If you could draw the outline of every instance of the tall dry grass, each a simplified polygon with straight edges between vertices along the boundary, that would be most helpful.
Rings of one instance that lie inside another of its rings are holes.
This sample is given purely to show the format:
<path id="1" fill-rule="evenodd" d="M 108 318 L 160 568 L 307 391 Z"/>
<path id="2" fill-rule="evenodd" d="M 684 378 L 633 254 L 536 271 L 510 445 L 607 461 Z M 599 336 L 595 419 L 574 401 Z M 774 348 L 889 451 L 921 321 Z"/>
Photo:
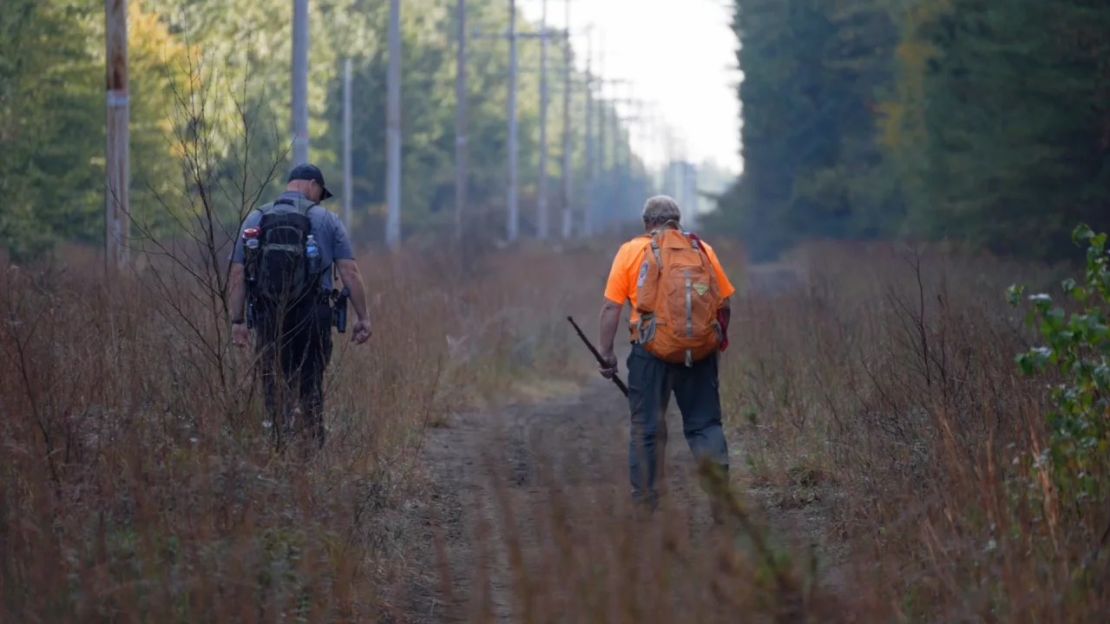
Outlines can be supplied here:
<path id="1" fill-rule="evenodd" d="M 765 510 L 755 508 L 743 493 L 719 480 L 720 474 L 708 466 L 701 473 L 714 499 L 722 506 L 720 526 L 709 523 L 709 506 L 696 500 L 703 493 L 671 490 L 658 510 L 650 514 L 632 504 L 620 483 L 623 473 L 609 483 L 587 487 L 554 486 L 541 505 L 514 496 L 513 485 L 497 481 L 492 488 L 494 518 L 478 526 L 479 553 L 469 601 L 451 616 L 465 621 L 658 623 L 799 622 L 881 621 L 887 612 L 866 601 L 845 600 L 819 584 L 810 560 L 773 527 Z"/>
<path id="2" fill-rule="evenodd" d="M 1008 285 L 1021 281 L 1049 289 L 1073 267 L 1043 267 L 936 247 L 813 244 L 776 266 L 734 271 L 743 288 L 734 303 L 733 345 L 722 370 L 721 389 L 736 468 L 730 485 L 712 481 L 708 487 L 723 509 L 723 525 L 708 528 L 706 497 L 697 491 L 669 496 L 662 510 L 647 520 L 629 505 L 622 486 L 550 475 L 543 504 L 529 503 L 528 487 L 493 478 L 494 517 L 483 534 L 481 591 L 470 612 L 471 621 L 511 620 L 537 622 L 787 622 L 880 621 L 1097 622 L 1110 613 L 1110 557 L 1106 541 L 1110 510 L 1058 500 L 1044 464 L 1050 379 L 1023 378 L 1013 359 L 1035 339 L 1003 296 Z M 721 255 L 738 265 L 739 254 L 724 248 Z M 507 578 L 497 578 L 497 561 L 508 567 Z"/>
<path id="3" fill-rule="evenodd" d="M 204 282 L 155 259 L 139 274 L 105 284 L 90 253 L 72 252 L 67 263 L 40 269 L 7 268 L 0 278 L 0 446 L 0 621 L 368 621 L 398 617 L 397 586 L 407 581 L 412 536 L 404 505 L 415 496 L 422 430 L 458 406 L 490 401 L 507 387 L 509 378 L 539 377 L 562 365 L 566 350 L 550 339 L 578 293 L 594 292 L 596 284 L 576 288 L 568 276 L 584 274 L 583 252 L 554 255 L 524 250 L 500 256 L 471 258 L 467 269 L 450 253 L 378 254 L 363 259 L 376 331 L 368 348 L 354 348 L 339 337 L 326 381 L 328 442 L 319 454 L 276 453 L 267 429 L 249 353 L 233 349 Z"/>
<path id="4" fill-rule="evenodd" d="M 723 376 L 726 410 L 746 444 L 756 479 L 787 489 L 816 486 L 833 541 L 842 542 L 838 584 L 889 611 L 889 619 L 923 621 L 1096 622 L 1110 612 L 1108 545 L 1099 539 L 1110 520 L 1110 510 L 1070 508 L 1056 499 L 1041 457 L 1046 447 L 1049 380 L 1022 377 L 1013 359 L 1034 340 L 1022 323 L 1023 313 L 1006 305 L 1004 291 L 1011 283 L 1024 282 L 1050 288 L 1068 267 L 1053 269 L 934 248 L 826 244 L 809 246 L 795 255 L 798 278 L 794 287 L 740 297 L 734 333 L 737 353 Z"/>
<path id="5" fill-rule="evenodd" d="M 338 345 L 328 376 L 328 444 L 317 456 L 273 452 L 247 354 L 233 351 L 187 278 L 170 301 L 152 301 L 143 275 L 105 288 L 86 258 L 63 269 L 6 271 L 0 279 L 0 411 L 0 553 L 0 620 L 329 621 L 406 620 L 410 567 L 429 563 L 414 553 L 411 501 L 422 496 L 421 444 L 425 426 L 444 424 L 450 410 L 500 403 L 555 377 L 579 374 L 581 357 L 563 319 L 569 311 L 592 324 L 610 250 L 521 250 L 464 261 L 448 252 L 363 258 L 377 330 L 368 349 Z M 1002 293 L 1015 280 L 1050 286 L 1060 271 L 938 249 L 813 244 L 782 265 L 733 271 L 743 290 L 734 303 L 733 345 L 722 369 L 721 389 L 735 455 L 733 487 L 711 484 L 725 511 L 723 528 L 705 528 L 705 508 L 689 509 L 672 496 L 656 519 L 644 520 L 612 489 L 553 488 L 543 506 L 521 505 L 504 482 L 490 489 L 503 528 L 475 549 L 508 562 L 512 613 L 523 621 L 953 621 L 1098 622 L 1110 609 L 1105 531 L 1110 513 L 1061 504 L 1037 461 L 1045 446 L 1046 380 L 1020 377 L 1012 359 L 1032 339 Z M 476 620 L 495 617 L 489 595 L 477 597 Z M 722 256 L 737 265 L 740 253 L 718 244 Z M 797 527 L 799 510 L 812 522 Z"/>

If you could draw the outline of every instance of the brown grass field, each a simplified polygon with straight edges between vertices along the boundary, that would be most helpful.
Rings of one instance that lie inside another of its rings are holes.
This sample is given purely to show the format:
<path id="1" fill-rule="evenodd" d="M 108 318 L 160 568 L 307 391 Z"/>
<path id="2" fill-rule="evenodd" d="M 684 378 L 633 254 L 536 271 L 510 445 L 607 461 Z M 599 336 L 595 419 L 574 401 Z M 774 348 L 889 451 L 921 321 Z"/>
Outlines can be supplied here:
<path id="1" fill-rule="evenodd" d="M 709 487 L 731 510 L 725 525 L 713 527 L 672 413 L 670 493 L 660 515 L 639 518 L 625 501 L 627 414 L 615 390 L 594 378 L 592 362 L 564 320 L 573 313 L 592 334 L 612 248 L 496 251 L 464 261 L 450 252 L 363 257 L 376 331 L 367 349 L 338 343 L 328 377 L 328 443 L 319 454 L 273 452 L 247 354 L 230 348 L 218 299 L 199 280 L 157 263 L 106 288 L 96 258 L 75 250 L 51 267 L 5 269 L 0 281 L 0 622 L 325 622 L 370 621 L 671 622 L 1100 622 L 1110 613 L 1109 510 L 1060 503 L 1037 460 L 1046 446 L 1047 381 L 1021 377 L 1013 358 L 1034 339 L 1002 295 L 1017 280 L 1049 289 L 1066 271 L 928 246 L 808 244 L 774 266 L 746 266 L 741 250 L 722 241 L 717 246 L 741 289 L 720 381 L 734 466 L 729 481 Z"/>

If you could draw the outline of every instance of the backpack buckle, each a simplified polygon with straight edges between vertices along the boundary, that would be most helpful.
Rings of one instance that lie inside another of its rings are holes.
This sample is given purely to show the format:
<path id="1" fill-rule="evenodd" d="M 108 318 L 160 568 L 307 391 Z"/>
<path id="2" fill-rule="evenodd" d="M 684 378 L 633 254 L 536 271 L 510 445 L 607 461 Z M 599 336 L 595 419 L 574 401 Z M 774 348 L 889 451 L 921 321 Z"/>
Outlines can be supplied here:
<path id="1" fill-rule="evenodd" d="M 656 331 L 656 324 L 654 315 L 649 313 L 642 315 L 637 325 L 638 343 L 642 345 L 650 343 L 654 338 Z"/>

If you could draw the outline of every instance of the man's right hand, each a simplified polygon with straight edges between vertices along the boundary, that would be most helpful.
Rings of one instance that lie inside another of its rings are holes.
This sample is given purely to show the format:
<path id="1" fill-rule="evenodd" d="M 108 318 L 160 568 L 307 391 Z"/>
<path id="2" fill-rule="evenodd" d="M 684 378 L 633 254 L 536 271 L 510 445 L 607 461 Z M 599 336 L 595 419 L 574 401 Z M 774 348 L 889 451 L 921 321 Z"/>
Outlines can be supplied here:
<path id="1" fill-rule="evenodd" d="M 368 317 L 357 321 L 354 326 L 351 339 L 355 344 L 362 345 L 368 341 L 372 334 L 372 325 Z"/>
<path id="2" fill-rule="evenodd" d="M 601 354 L 604 362 L 600 369 L 601 375 L 607 379 L 611 379 L 615 377 L 618 372 L 618 361 L 616 355 L 611 352 Z"/>
<path id="3" fill-rule="evenodd" d="M 240 348 L 244 348 L 248 346 L 250 341 L 250 331 L 244 323 L 232 324 L 232 341 L 235 346 Z"/>

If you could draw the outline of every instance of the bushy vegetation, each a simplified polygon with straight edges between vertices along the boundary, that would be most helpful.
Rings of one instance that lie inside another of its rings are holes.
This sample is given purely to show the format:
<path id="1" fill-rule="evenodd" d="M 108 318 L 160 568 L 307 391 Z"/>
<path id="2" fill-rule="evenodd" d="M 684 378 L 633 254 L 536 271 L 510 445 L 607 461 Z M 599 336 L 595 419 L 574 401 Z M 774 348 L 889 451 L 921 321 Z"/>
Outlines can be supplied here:
<path id="1" fill-rule="evenodd" d="M 815 238 L 876 239 L 899 236 L 970 241 L 975 247 L 1030 256 L 1066 256 L 1067 233 L 1082 220 L 1101 230 L 1110 226 L 1110 149 L 1107 142 L 1110 47 L 1110 8 L 1090 0 L 992 2 L 981 0 L 855 0 L 843 3 L 814 0 L 734 0 L 742 81 L 744 176 L 723 201 L 721 221 L 743 234 L 758 257 L 770 256 L 796 242 Z"/>
<path id="2" fill-rule="evenodd" d="M 1110 255 L 1107 248 L 1107 233 L 1096 233 L 1086 226 L 1080 226 L 1074 233 L 1075 243 L 1087 245 L 1086 266 L 1082 280 L 1067 278 L 1061 285 L 1063 295 L 1071 300 L 1071 309 L 1056 305 L 1050 293 L 1037 293 L 1028 297 L 1032 307 L 1027 320 L 1038 332 L 1041 343 L 1018 356 L 1017 362 L 1028 376 L 1055 373 L 1051 393 L 1052 408 L 1047 417 L 1051 444 L 1037 460 L 1038 466 L 1051 475 L 1055 488 L 1046 504 L 1059 505 L 1082 518 L 1105 507 L 1110 497 L 1110 484 L 1106 478 L 1110 453 L 1110 318 Z M 1012 304 L 1017 305 L 1026 288 L 1015 285 L 1009 293 Z M 1103 535 L 1102 546 L 1107 544 Z"/>

